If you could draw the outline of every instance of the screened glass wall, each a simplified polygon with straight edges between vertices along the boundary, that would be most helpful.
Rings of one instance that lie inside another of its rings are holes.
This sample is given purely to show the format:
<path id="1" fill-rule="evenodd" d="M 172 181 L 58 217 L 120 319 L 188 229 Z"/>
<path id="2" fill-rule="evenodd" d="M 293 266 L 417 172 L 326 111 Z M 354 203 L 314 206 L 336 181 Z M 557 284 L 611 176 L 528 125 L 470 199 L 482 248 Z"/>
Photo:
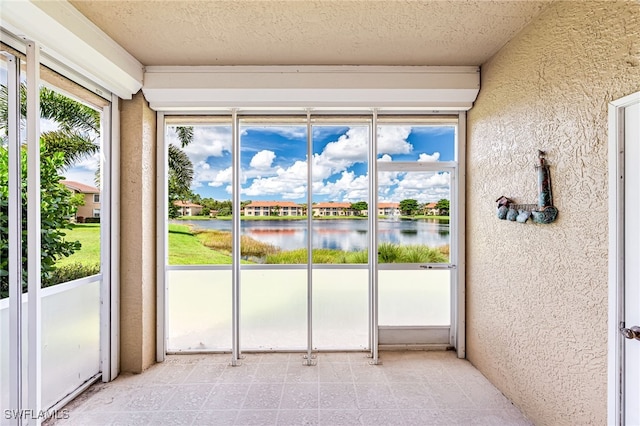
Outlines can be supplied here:
<path id="1" fill-rule="evenodd" d="M 450 343 L 455 272 L 455 234 L 451 228 L 455 212 L 456 182 L 457 116 L 405 117 L 363 115 L 337 116 L 320 115 L 256 116 L 238 114 L 226 117 L 166 117 L 165 128 L 168 205 L 166 347 L 168 352 L 203 351 L 231 351 L 234 345 L 234 312 L 238 312 L 238 346 L 245 351 L 284 350 L 311 351 L 334 350 L 371 350 L 377 343 L 378 327 L 385 328 L 384 343 L 419 344 Z M 177 148 L 188 158 L 193 175 L 188 188 L 178 188 L 172 156 Z M 418 335 L 402 335 L 402 327 L 420 329 Z M 239 242 L 238 266 L 233 263 L 234 241 Z M 234 280 L 234 266 L 240 272 Z"/>
<path id="2" fill-rule="evenodd" d="M 103 243 L 109 231 L 109 215 L 102 215 L 109 207 L 109 186 L 104 184 L 110 175 L 108 146 L 106 142 L 111 103 L 39 63 L 38 45 L 26 43 L 27 54 L 3 44 L 0 59 L 0 188 L 1 195 L 0 228 L 1 235 L 0 274 L 0 371 L 2 424 L 16 424 L 16 417 L 7 413 L 33 413 L 43 419 L 52 413 L 51 409 L 81 387 L 100 377 L 102 361 L 108 360 L 108 348 L 103 347 L 105 327 L 100 317 L 108 301 L 103 297 L 110 287 L 103 268 L 109 268 L 108 245 Z"/>

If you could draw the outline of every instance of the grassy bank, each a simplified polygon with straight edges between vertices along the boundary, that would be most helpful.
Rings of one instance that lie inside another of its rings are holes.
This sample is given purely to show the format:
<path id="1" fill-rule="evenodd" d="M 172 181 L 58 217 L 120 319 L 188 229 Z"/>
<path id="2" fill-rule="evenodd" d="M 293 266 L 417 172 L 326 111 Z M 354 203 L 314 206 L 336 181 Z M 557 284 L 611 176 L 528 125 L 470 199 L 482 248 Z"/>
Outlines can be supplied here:
<path id="1" fill-rule="evenodd" d="M 213 250 L 206 247 L 197 236 L 195 236 L 189 227 L 184 225 L 169 224 L 168 247 L 169 245 L 169 265 L 187 265 L 210 264 L 231 264 L 231 255 Z"/>
<path id="2" fill-rule="evenodd" d="M 449 245 L 435 248 L 422 245 L 415 245 L 401 246 L 396 244 L 386 243 L 381 243 L 378 249 L 378 263 L 446 263 L 449 259 Z M 323 249 L 314 249 L 312 255 L 314 264 L 368 264 L 368 251 L 347 252 L 339 250 Z M 298 250 L 285 251 L 273 254 L 267 255 L 264 263 L 269 264 L 302 264 L 307 263 L 307 249 L 296 249 Z"/>

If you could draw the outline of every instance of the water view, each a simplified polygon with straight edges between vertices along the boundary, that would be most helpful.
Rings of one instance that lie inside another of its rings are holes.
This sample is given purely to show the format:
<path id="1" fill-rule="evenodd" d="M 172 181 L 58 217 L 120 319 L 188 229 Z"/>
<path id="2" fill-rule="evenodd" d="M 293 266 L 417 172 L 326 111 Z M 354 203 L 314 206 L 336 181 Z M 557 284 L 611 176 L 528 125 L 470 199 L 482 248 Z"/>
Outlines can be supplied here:
<path id="1" fill-rule="evenodd" d="M 441 247 L 449 244 L 449 221 L 436 219 L 394 220 L 382 219 L 378 221 L 379 243 L 391 243 L 401 245 L 424 245 L 432 247 Z M 346 251 L 360 251 L 368 248 L 368 220 L 313 220 L 313 248 L 319 248 Z M 259 241 L 273 245 L 285 251 L 306 248 L 307 230 L 307 220 L 241 220 L 242 234 Z M 225 220 L 216 220 L 196 221 L 182 220 L 175 223 L 192 226 L 194 229 L 231 231 L 233 221 Z"/>

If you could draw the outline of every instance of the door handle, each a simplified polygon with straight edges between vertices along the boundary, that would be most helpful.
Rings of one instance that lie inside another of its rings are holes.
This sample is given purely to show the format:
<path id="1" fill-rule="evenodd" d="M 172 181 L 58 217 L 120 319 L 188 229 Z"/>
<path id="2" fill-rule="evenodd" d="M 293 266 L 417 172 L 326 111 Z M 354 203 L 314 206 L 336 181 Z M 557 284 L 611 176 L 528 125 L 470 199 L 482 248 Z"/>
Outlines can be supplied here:
<path id="1" fill-rule="evenodd" d="M 627 328 L 623 326 L 619 329 L 624 338 L 632 340 L 633 339 L 640 340 L 640 326 L 632 326 L 631 328 Z"/>

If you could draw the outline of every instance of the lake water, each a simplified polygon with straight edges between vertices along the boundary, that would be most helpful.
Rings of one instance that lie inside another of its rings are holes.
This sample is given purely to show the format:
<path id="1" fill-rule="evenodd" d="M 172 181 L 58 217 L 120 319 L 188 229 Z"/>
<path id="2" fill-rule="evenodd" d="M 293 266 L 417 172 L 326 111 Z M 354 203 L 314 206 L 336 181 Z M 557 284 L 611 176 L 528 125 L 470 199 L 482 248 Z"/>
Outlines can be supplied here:
<path id="1" fill-rule="evenodd" d="M 400 220 L 391 220 L 381 219 L 378 223 L 378 235 L 379 243 L 388 242 L 403 245 L 413 245 L 417 244 L 435 247 L 446 245 L 450 243 L 449 230 L 449 222 L 435 219 Z M 336 220 L 313 220 L 313 248 L 337 249 L 344 251 L 360 251 L 368 248 L 368 220 L 334 219 Z M 271 244 L 285 250 L 306 248 L 307 234 L 307 220 L 241 220 L 241 226 L 242 234 L 263 242 Z M 192 221 L 186 220 L 175 223 L 191 225 L 195 228 L 231 231 L 232 222 L 227 220 Z"/>

